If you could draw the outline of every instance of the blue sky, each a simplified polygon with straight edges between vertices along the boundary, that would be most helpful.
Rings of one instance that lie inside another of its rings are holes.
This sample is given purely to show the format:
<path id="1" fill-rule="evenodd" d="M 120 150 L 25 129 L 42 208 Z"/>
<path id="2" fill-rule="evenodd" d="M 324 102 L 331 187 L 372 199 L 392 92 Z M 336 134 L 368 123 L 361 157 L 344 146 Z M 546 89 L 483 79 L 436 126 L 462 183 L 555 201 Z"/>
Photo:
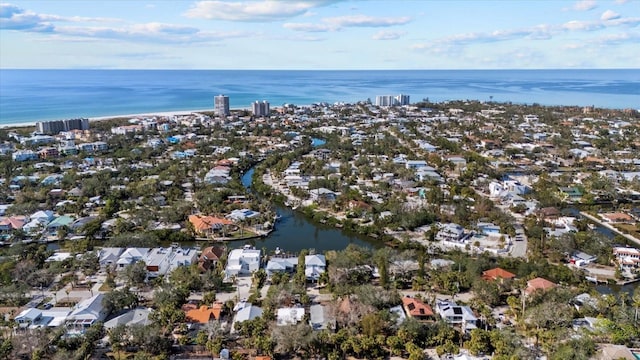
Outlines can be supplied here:
<path id="1" fill-rule="evenodd" d="M 105 1 L 11 1 L 0 4 L 0 68 L 199 69 L 494 69 L 565 68 L 638 68 L 640 63 L 640 6 L 639 0 L 582 1 L 528 0 L 406 1 L 275 1 L 271 0 L 253 1 L 208 0 L 200 1 L 147 1 L 127 0 Z"/>

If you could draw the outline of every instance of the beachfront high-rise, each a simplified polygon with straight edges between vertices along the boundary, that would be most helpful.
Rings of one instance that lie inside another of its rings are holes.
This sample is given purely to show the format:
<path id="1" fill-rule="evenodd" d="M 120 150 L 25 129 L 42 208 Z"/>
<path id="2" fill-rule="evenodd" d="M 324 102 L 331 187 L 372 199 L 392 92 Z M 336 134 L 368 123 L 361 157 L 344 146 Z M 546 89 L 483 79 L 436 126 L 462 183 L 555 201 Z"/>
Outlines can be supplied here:
<path id="1" fill-rule="evenodd" d="M 214 112 L 219 116 L 226 116 L 230 115 L 229 101 L 229 97 L 221 94 L 222 95 L 215 96 L 214 99 Z"/>
<path id="2" fill-rule="evenodd" d="M 70 119 L 51 121 L 37 122 L 36 127 L 38 132 L 44 134 L 49 134 L 54 135 L 59 133 L 63 131 L 78 130 L 89 130 L 89 120 L 85 118 L 77 118 L 75 119 Z"/>
<path id="3" fill-rule="evenodd" d="M 409 95 L 400 94 L 396 96 L 388 95 L 376 96 L 376 106 L 395 106 L 399 105 L 401 106 L 410 104 Z"/>
<path id="4" fill-rule="evenodd" d="M 252 105 L 252 111 L 254 115 L 254 116 L 259 117 L 268 116 L 270 112 L 270 106 L 269 102 L 265 101 L 259 102 L 260 101 L 255 101 Z"/>

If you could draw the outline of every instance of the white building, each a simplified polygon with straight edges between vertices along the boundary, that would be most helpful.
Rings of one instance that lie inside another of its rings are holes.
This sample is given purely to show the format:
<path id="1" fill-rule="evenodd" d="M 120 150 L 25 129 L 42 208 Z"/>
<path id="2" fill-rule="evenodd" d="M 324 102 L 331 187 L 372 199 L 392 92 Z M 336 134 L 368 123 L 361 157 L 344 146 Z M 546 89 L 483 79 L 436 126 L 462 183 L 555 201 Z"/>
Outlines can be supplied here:
<path id="1" fill-rule="evenodd" d="M 83 332 L 93 324 L 104 320 L 108 316 L 108 312 L 103 306 L 103 302 L 104 294 L 100 293 L 92 297 L 79 302 L 73 309 L 67 318 L 65 324 L 67 328 L 73 331 Z"/>
<path id="2" fill-rule="evenodd" d="M 307 279 L 313 281 L 317 281 L 322 273 L 326 272 L 326 259 L 324 255 L 315 254 L 317 255 L 309 255 L 305 256 L 305 274 Z"/>
<path id="3" fill-rule="evenodd" d="M 254 115 L 254 116 L 259 117 L 268 116 L 270 113 L 270 106 L 269 102 L 265 101 L 259 102 L 260 101 L 255 101 L 252 105 L 252 111 Z"/>
<path id="4" fill-rule="evenodd" d="M 247 275 L 252 273 L 260 268 L 261 251 L 256 249 L 242 248 L 244 249 L 235 249 L 230 252 L 228 256 L 225 272 L 226 277 L 228 278 L 235 275 Z"/>
<path id="5" fill-rule="evenodd" d="M 214 112 L 219 116 L 226 116 L 230 115 L 229 101 L 229 97 L 221 94 L 222 95 L 215 96 L 214 99 Z"/>

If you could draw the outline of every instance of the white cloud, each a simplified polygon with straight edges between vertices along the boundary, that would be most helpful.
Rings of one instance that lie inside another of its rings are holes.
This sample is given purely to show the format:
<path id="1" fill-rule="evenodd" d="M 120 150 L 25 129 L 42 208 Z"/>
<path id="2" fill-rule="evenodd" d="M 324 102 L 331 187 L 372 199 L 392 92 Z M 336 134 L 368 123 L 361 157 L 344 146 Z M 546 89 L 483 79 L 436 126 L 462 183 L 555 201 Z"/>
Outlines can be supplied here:
<path id="1" fill-rule="evenodd" d="M 628 2 L 628 0 L 615 0 L 615 3 L 618 4 L 623 4 Z"/>
<path id="2" fill-rule="evenodd" d="M 325 24 L 303 23 L 284 23 L 283 27 L 293 31 L 308 32 L 322 32 L 333 31 L 337 30 L 337 27 L 331 25 Z"/>
<path id="3" fill-rule="evenodd" d="M 407 17 L 374 17 L 362 15 L 351 15 L 349 16 L 343 16 L 323 19 L 324 22 L 335 25 L 339 27 L 385 27 L 405 24 L 411 21 L 411 18 Z"/>
<path id="4" fill-rule="evenodd" d="M 0 28 L 3 30 L 17 30 L 35 32 L 49 32 L 54 31 L 54 22 L 97 22 L 101 23 L 110 22 L 118 22 L 121 20 L 108 18 L 101 18 L 81 17 L 77 16 L 71 17 L 65 17 L 56 15 L 44 14 L 38 14 L 34 12 L 26 10 L 15 5 L 7 3 L 0 3 Z"/>
<path id="5" fill-rule="evenodd" d="M 374 17 L 363 15 L 352 15 L 346 16 L 325 18 L 321 19 L 322 23 L 286 23 L 282 26 L 293 31 L 312 32 L 321 32 L 336 31 L 350 27 L 387 27 L 406 24 L 412 20 L 408 17 Z"/>
<path id="6" fill-rule="evenodd" d="M 592 43 L 596 43 L 606 45 L 617 45 L 626 43 L 630 43 L 635 44 L 640 42 L 640 33 L 636 32 L 628 33 L 630 32 L 624 32 L 626 33 L 621 33 L 605 35 L 591 41 Z"/>
<path id="7" fill-rule="evenodd" d="M 620 15 L 617 13 L 611 10 L 606 10 L 601 16 L 601 20 L 606 21 L 620 18 Z"/>
<path id="8" fill-rule="evenodd" d="M 574 20 L 563 24 L 562 27 L 563 29 L 571 31 L 591 31 L 603 28 L 604 24 L 600 22 L 586 21 L 580 21 Z"/>
<path id="9" fill-rule="evenodd" d="M 580 0 L 582 1 L 578 1 L 573 5 L 573 9 L 579 11 L 586 11 L 591 10 L 597 7 L 597 4 L 595 0 Z"/>
<path id="10" fill-rule="evenodd" d="M 261 22 L 278 21 L 306 14 L 310 9 L 330 3 L 329 1 L 277 1 L 273 0 L 255 1 L 247 1 L 233 2 L 217 0 L 205 0 L 196 2 L 191 8 L 184 13 L 184 16 L 191 18 L 199 18 L 215 20 L 240 21 L 249 22 Z"/>
<path id="11" fill-rule="evenodd" d="M 394 40 L 399 38 L 405 35 L 407 33 L 403 31 L 387 31 L 383 30 L 378 32 L 372 36 L 372 39 L 377 40 Z"/>

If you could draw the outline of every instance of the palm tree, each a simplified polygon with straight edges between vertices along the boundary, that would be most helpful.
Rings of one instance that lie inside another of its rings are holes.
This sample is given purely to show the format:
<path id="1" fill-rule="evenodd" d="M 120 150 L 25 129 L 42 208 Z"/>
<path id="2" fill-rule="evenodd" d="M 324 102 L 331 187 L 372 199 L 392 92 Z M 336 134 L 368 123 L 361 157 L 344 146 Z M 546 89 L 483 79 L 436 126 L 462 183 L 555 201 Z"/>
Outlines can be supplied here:
<path id="1" fill-rule="evenodd" d="M 632 306 L 635 308 L 634 321 L 638 321 L 639 310 L 640 306 L 640 287 L 636 287 L 633 293 L 632 298 Z"/>

